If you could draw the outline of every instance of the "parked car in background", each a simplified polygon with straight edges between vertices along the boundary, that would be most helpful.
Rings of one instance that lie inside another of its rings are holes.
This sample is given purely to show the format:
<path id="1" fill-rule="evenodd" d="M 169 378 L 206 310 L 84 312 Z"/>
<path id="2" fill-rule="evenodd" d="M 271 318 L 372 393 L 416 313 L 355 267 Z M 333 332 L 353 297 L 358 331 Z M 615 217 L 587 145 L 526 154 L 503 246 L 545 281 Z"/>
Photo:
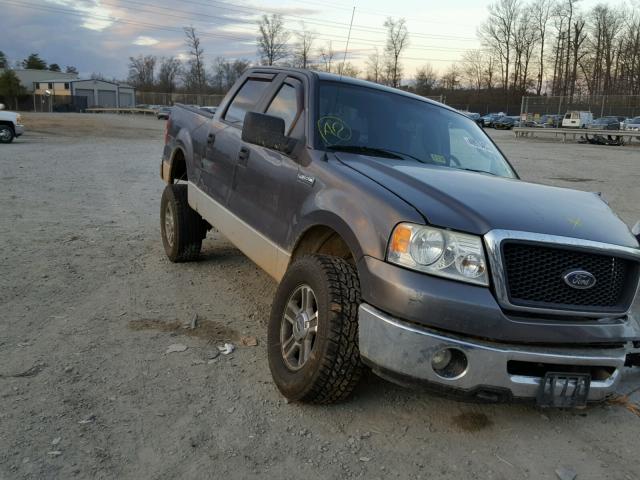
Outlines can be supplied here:
<path id="1" fill-rule="evenodd" d="M 620 129 L 624 129 L 625 127 L 625 123 L 627 120 L 628 119 L 624 116 L 610 116 L 615 118 L 619 120 L 620 125 Z"/>
<path id="2" fill-rule="evenodd" d="M 568 111 L 565 115 L 562 121 L 562 128 L 585 128 L 593 122 L 593 115 L 591 112 L 583 111 Z"/>
<path id="3" fill-rule="evenodd" d="M 201 109 L 200 110 L 206 111 L 212 114 L 215 114 L 217 110 L 217 107 L 213 106 L 203 106 L 199 108 Z"/>
<path id="4" fill-rule="evenodd" d="M 460 111 L 460 113 L 461 113 L 469 118 L 478 124 L 478 125 L 483 126 L 483 122 L 479 113 L 466 111 Z"/>
<path id="5" fill-rule="evenodd" d="M 491 113 L 481 117 L 479 122 L 478 123 L 482 126 L 491 128 L 496 120 L 505 116 L 506 115 L 503 111 L 499 113 Z"/>
<path id="6" fill-rule="evenodd" d="M 620 123 L 617 117 L 601 117 L 601 118 L 594 120 L 591 124 L 586 127 L 589 129 L 612 130 L 620 130 Z"/>
<path id="7" fill-rule="evenodd" d="M 517 126 L 517 122 L 516 118 L 508 116 L 503 116 L 493 122 L 493 128 L 499 130 L 509 130 Z"/>
<path id="8" fill-rule="evenodd" d="M 624 124 L 624 130 L 640 131 L 640 116 L 636 116 L 638 117 L 631 118 L 626 120 Z"/>
<path id="9" fill-rule="evenodd" d="M 169 107 L 165 106 L 159 108 L 156 114 L 157 119 L 162 119 L 167 120 L 169 117 L 171 113 L 172 107 Z"/>
<path id="10" fill-rule="evenodd" d="M 21 117 L 19 113 L 4 110 L 4 105 L 0 103 L 0 143 L 7 144 L 12 142 L 17 137 L 21 136 L 24 132 L 24 127 L 21 122 Z"/>
<path id="11" fill-rule="evenodd" d="M 559 128 L 561 125 L 564 117 L 561 115 L 552 114 L 550 115 L 543 115 L 538 121 L 536 126 L 544 128 Z"/>

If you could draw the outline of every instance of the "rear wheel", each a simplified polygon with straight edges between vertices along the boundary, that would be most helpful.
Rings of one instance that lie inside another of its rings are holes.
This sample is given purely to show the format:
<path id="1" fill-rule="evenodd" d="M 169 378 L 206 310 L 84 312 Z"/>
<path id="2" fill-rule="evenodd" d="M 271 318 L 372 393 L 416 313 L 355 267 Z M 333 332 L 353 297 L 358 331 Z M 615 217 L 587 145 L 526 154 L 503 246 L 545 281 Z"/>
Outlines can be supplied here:
<path id="1" fill-rule="evenodd" d="M 13 129 L 10 126 L 6 125 L 0 125 L 0 143 L 7 144 L 11 143 L 15 137 Z"/>
<path id="2" fill-rule="evenodd" d="M 289 399 L 303 402 L 328 404 L 347 399 L 357 384 L 363 371 L 358 346 L 358 328 L 357 311 L 360 301 L 360 290 L 358 278 L 354 267 L 341 258 L 318 255 L 301 257 L 291 265 L 279 286 L 274 301 L 268 327 L 268 355 L 270 369 L 275 383 L 283 395 Z"/>
<path id="3" fill-rule="evenodd" d="M 170 184 L 165 187 L 161 201 L 161 234 L 165 251 L 169 259 L 173 262 L 184 262 L 196 260 L 200 253 L 202 241 L 206 234 L 206 225 L 201 216 L 188 205 L 187 184 Z"/>

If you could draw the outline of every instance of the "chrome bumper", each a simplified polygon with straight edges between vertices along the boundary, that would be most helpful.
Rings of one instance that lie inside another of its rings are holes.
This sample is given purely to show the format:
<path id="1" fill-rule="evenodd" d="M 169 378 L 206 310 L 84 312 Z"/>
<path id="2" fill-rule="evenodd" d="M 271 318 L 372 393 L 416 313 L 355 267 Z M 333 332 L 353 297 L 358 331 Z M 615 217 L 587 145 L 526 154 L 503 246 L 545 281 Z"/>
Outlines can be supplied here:
<path id="1" fill-rule="evenodd" d="M 20 124 L 16 124 L 15 127 L 15 136 L 18 137 L 24 134 L 24 125 Z"/>
<path id="2" fill-rule="evenodd" d="M 433 384 L 459 392 L 468 393 L 497 390 L 510 392 L 510 398 L 536 398 L 542 377 L 509 374 L 507 367 L 508 361 L 574 366 L 608 367 L 614 370 L 605 380 L 592 380 L 588 400 L 593 401 L 603 400 L 614 391 L 621 377 L 628 350 L 624 348 L 612 349 L 596 349 L 528 347 L 477 341 L 440 333 L 396 319 L 367 304 L 359 306 L 359 346 L 362 358 L 383 376 L 393 380 L 396 373 L 399 378 L 408 378 Z M 450 379 L 439 376 L 431 366 L 432 356 L 444 347 L 458 349 L 466 355 L 468 362 L 466 370 L 458 377 Z"/>

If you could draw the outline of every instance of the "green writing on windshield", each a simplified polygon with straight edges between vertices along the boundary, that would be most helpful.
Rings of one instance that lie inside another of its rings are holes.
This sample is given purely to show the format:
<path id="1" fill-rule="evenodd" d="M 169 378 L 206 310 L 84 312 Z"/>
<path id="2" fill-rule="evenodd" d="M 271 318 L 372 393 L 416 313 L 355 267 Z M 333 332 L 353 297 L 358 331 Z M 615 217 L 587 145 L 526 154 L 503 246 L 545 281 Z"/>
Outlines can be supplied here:
<path id="1" fill-rule="evenodd" d="M 350 140 L 352 135 L 351 129 L 341 118 L 334 116 L 324 116 L 319 118 L 317 124 L 320 135 L 325 145 L 330 145 Z"/>

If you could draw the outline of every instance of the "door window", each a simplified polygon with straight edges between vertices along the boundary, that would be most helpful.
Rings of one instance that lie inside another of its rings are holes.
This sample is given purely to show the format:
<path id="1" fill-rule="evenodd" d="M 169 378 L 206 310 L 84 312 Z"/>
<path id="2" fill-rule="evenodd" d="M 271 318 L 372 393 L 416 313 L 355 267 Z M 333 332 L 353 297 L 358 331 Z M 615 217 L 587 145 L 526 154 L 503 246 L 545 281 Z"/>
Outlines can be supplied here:
<path id="1" fill-rule="evenodd" d="M 253 110 L 264 92 L 271 82 L 270 80 L 254 79 L 248 79 L 235 96 L 228 109 L 225 116 L 225 120 L 240 126 L 243 124 L 244 118 L 247 112 Z"/>
<path id="2" fill-rule="evenodd" d="M 289 132 L 299 113 L 298 98 L 296 88 L 290 85 L 285 83 L 273 99 L 265 114 L 282 118 L 285 122 L 285 133 Z"/>

